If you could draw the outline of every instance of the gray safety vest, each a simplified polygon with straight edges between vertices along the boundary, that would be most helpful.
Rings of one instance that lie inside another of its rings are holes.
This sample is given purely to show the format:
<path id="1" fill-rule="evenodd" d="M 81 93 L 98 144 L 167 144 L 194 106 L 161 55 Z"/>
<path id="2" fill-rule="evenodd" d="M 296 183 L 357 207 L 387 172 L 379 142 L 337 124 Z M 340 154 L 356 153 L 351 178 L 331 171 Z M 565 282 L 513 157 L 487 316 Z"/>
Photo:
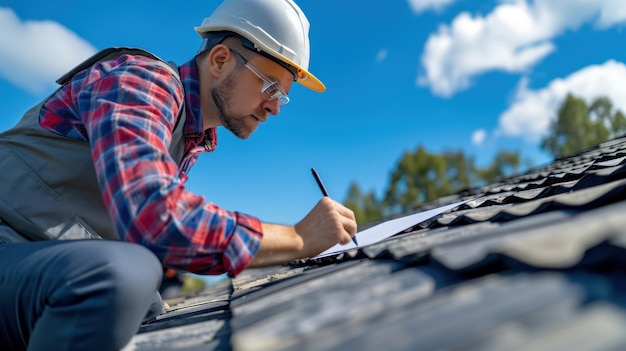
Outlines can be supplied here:
<path id="1" fill-rule="evenodd" d="M 6 227 L 0 231 L 0 239 L 7 241 L 74 239 L 120 239 L 105 207 L 97 180 L 89 143 L 59 135 L 45 129 L 39 125 L 40 109 L 54 93 L 26 112 L 16 126 L 0 134 L 0 224 Z M 56 81 L 63 86 L 68 83 L 75 74 L 99 61 L 111 59 L 124 54 L 144 55 L 153 58 L 180 78 L 176 64 L 166 63 L 154 55 L 141 49 L 125 48 L 110 48 L 101 51 L 85 61 Z M 182 159 L 184 150 L 183 130 L 185 115 L 182 105 L 174 129 L 169 152 L 178 165 Z"/>

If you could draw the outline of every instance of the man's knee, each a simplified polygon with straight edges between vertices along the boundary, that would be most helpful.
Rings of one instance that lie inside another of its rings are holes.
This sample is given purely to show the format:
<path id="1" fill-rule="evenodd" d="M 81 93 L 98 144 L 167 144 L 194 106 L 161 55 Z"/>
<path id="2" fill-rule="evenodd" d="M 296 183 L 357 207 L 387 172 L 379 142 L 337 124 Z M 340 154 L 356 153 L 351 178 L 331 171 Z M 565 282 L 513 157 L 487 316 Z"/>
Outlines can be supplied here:
<path id="1" fill-rule="evenodd" d="M 21 327 L 11 332 L 17 335 L 21 333 L 30 334 L 29 347 L 38 345 L 44 347 L 52 340 L 57 340 L 60 345 L 71 342 L 95 343 L 120 348 L 132 337 L 149 308 L 161 280 L 162 270 L 161 264 L 149 250 L 138 245 L 120 242 L 97 240 L 64 242 L 42 242 L 22 244 L 11 244 L 11 252 L 0 259 L 5 265 L 5 279 L 20 277 L 11 281 L 15 289 L 4 289 L 5 301 L 13 306 L 22 306 L 21 312 L 17 314 L 15 325 Z M 111 328 L 101 328 L 108 324 Z"/>
<path id="2" fill-rule="evenodd" d="M 60 290 L 65 297 L 95 294 L 107 296 L 125 305 L 139 299 L 151 298 L 152 294 L 156 291 L 161 280 L 162 268 L 160 263 L 154 254 L 142 246 L 121 242 L 92 240 L 76 242 L 63 260 L 66 264 L 59 268 L 58 275 L 69 279 L 64 282 L 65 287 Z"/>
<path id="3" fill-rule="evenodd" d="M 120 242 L 106 242 L 96 241 L 87 249 L 94 260 L 92 264 L 96 270 L 102 270 L 101 273 L 104 279 L 111 281 L 114 285 L 120 287 L 131 286 L 135 289 L 145 287 L 151 293 L 157 288 L 161 280 L 162 272 L 162 266 L 154 254 L 144 247 L 139 245 Z"/>
<path id="4" fill-rule="evenodd" d="M 117 279 L 128 282 L 141 281 L 153 281 L 157 286 L 161 279 L 162 273 L 162 267 L 156 256 L 152 252 L 140 245 L 121 242 L 104 242 L 101 248 L 95 249 L 100 251 L 100 260 L 105 262 L 112 275 Z"/>

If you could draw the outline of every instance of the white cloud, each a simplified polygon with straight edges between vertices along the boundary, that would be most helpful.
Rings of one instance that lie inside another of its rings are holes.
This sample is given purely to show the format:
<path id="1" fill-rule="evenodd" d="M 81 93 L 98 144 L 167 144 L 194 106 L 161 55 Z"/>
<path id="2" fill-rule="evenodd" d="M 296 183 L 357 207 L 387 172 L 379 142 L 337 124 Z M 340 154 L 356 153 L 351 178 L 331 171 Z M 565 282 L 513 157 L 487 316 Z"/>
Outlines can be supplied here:
<path id="1" fill-rule="evenodd" d="M 598 28 L 606 28 L 626 21 L 626 1 L 620 0 L 536 0 L 531 3 L 525 0 L 512 0 L 498 4 L 492 12 L 485 16 L 473 16 L 466 12 L 462 13 L 455 17 L 450 25 L 441 25 L 436 33 L 430 35 L 425 45 L 421 59 L 424 73 L 417 78 L 417 84 L 429 86 L 434 94 L 441 96 L 449 96 L 470 86 L 472 78 L 486 72 L 496 70 L 515 73 L 526 72 L 555 49 L 552 39 L 585 23 L 593 22 Z"/>
<path id="2" fill-rule="evenodd" d="M 472 138 L 471 136 L 472 142 L 473 144 L 477 146 L 482 144 L 486 138 L 487 134 L 486 130 L 482 129 L 476 129 L 472 134 Z"/>
<path id="3" fill-rule="evenodd" d="M 437 11 L 441 10 L 447 6 L 448 6 L 454 2 L 454 0 L 409 0 L 409 4 L 415 13 L 421 13 L 428 10 L 433 10 Z"/>
<path id="4" fill-rule="evenodd" d="M 95 49 L 91 44 L 57 22 L 51 21 L 21 21 L 11 9 L 0 7 L 0 60 L 0 75 L 11 83 L 32 93 L 41 93 L 54 84 L 54 81 L 71 68 L 94 53 Z"/>
<path id="5" fill-rule="evenodd" d="M 623 88 L 626 81 L 626 64 L 609 59 L 605 64 L 588 66 L 566 77 L 553 80 L 544 88 L 535 91 L 527 89 L 527 79 L 522 79 L 512 104 L 499 118 L 499 127 L 497 134 L 507 136 L 523 137 L 530 142 L 535 142 L 545 135 L 549 127 L 550 121 L 555 118 L 559 108 L 566 96 L 570 92 L 576 96 L 582 98 L 589 104 L 597 97 L 606 96 L 613 102 L 615 108 L 626 113 L 626 89 Z"/>
<path id="6" fill-rule="evenodd" d="M 387 50 L 383 49 L 378 52 L 376 59 L 377 62 L 381 62 L 385 60 L 388 54 Z"/>

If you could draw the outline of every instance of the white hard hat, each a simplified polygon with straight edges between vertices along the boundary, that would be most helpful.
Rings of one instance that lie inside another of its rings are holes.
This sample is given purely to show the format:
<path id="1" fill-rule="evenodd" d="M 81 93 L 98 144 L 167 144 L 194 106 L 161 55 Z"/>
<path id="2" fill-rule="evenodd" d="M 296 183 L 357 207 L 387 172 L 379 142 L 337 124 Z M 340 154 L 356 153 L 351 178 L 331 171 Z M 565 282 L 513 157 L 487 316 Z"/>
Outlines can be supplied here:
<path id="1" fill-rule="evenodd" d="M 230 31 L 239 34 L 252 42 L 257 50 L 263 51 L 272 57 L 294 68 L 296 81 L 312 90 L 321 92 L 325 90 L 324 84 L 308 71 L 310 55 L 310 45 L 308 35 L 310 25 L 302 10 L 291 0 L 224 0 L 222 4 L 216 8 L 210 17 L 205 18 L 200 26 L 194 28 L 203 37 L 208 32 Z"/>

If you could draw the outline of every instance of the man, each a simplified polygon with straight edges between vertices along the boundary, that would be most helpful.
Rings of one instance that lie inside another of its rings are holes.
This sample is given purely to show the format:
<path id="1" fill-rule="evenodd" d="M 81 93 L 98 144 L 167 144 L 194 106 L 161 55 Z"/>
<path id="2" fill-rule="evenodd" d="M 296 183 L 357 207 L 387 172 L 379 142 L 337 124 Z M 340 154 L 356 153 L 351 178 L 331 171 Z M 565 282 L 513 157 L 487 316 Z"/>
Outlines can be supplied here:
<path id="1" fill-rule="evenodd" d="M 287 95 L 294 81 L 319 92 L 326 89 L 322 83 L 307 71 L 309 58 L 308 20 L 293 0 L 225 0 L 196 30 L 204 40 L 198 55 L 180 67 L 172 67 L 148 52 L 132 49 L 104 50 L 59 79 L 61 87 L 41 103 L 29 110 L 15 127 L 0 134 L 0 334 L 0 349 L 78 349 L 82 350 L 119 349 L 129 341 L 146 315 L 160 312 L 160 298 L 153 302 L 164 266 L 201 274 L 227 273 L 233 277 L 247 267 L 267 266 L 313 256 L 338 243 L 348 243 L 357 231 L 353 212 L 325 196 L 300 222 L 292 226 L 264 223 L 252 216 L 224 209 L 184 189 L 187 173 L 200 153 L 216 148 L 216 128 L 221 125 L 244 140 L 271 115 L 277 115 L 289 100 Z"/>

